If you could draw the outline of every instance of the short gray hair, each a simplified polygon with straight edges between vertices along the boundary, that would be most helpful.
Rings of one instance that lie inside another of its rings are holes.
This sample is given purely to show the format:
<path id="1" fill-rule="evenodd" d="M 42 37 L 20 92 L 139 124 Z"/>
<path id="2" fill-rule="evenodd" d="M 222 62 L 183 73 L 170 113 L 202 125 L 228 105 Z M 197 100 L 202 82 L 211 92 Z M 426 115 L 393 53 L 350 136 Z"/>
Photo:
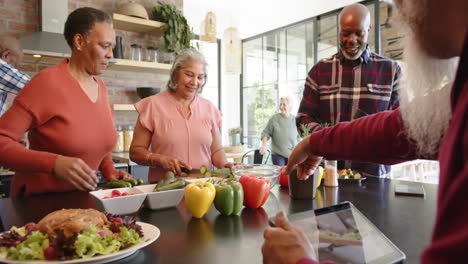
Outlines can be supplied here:
<path id="1" fill-rule="evenodd" d="M 201 92 L 206 83 L 207 79 L 207 67 L 208 65 L 204 56 L 198 51 L 192 48 L 188 48 L 183 50 L 177 55 L 170 71 L 170 78 L 167 84 L 167 88 L 172 92 L 175 92 L 177 88 L 177 75 L 180 71 L 180 69 L 186 66 L 188 62 L 193 61 L 197 61 L 202 63 L 205 76 L 204 84 L 203 83 L 199 92 Z"/>
<path id="2" fill-rule="evenodd" d="M 281 97 L 280 98 L 280 104 L 281 102 L 281 101 L 285 101 L 287 104 L 287 108 L 290 113 L 292 110 L 292 105 L 291 98 L 288 96 L 283 96 Z"/>

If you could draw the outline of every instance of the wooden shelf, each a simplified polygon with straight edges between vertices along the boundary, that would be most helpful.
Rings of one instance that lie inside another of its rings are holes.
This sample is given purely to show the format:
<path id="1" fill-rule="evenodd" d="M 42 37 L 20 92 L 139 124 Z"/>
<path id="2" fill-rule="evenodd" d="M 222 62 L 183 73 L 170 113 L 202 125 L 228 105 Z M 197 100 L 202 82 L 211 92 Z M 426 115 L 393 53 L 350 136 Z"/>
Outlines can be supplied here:
<path id="1" fill-rule="evenodd" d="M 113 106 L 112 107 L 114 111 L 136 111 L 136 110 L 133 104 L 113 104 Z"/>
<path id="2" fill-rule="evenodd" d="M 123 30 L 137 32 L 154 34 L 159 36 L 163 34 L 163 32 L 160 28 L 161 26 L 166 25 L 166 23 L 134 17 L 124 15 L 115 13 L 113 15 L 113 20 L 114 28 Z"/>
<path id="3" fill-rule="evenodd" d="M 172 66 L 171 64 L 167 64 L 151 62 L 137 61 L 121 59 L 116 59 L 115 62 L 110 64 L 109 69 L 110 70 L 128 71 L 135 72 L 163 73 L 168 74 Z"/>

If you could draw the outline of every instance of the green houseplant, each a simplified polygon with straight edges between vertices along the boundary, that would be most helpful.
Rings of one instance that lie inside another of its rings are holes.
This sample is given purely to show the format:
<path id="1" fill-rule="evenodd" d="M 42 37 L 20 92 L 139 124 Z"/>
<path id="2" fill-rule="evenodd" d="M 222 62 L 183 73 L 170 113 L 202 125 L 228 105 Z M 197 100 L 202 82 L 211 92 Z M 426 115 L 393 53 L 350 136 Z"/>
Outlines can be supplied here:
<path id="1" fill-rule="evenodd" d="M 192 39 L 193 35 L 191 30 L 186 19 L 179 10 L 176 9 L 175 5 L 158 1 L 158 5 L 153 8 L 154 19 L 168 24 L 160 28 L 164 31 L 164 49 L 168 52 L 173 52 L 177 54 L 180 50 L 190 47 L 190 40 Z"/>

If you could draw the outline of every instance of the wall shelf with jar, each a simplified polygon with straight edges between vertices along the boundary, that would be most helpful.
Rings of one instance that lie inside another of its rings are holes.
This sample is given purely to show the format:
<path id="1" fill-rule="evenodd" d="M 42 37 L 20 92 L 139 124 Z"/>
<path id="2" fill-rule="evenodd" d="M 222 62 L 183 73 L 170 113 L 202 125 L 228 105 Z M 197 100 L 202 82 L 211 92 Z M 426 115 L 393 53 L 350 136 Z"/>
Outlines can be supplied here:
<path id="1" fill-rule="evenodd" d="M 114 13 L 113 18 L 114 28 L 129 31 L 145 33 L 152 34 L 158 36 L 162 36 L 164 32 L 163 32 L 160 27 L 167 24 L 161 22 L 150 20 Z M 147 61 L 132 60 L 120 59 L 116 59 L 111 61 L 109 68 L 111 70 L 139 72 L 162 73 L 168 73 L 171 67 L 171 64 L 151 62 Z"/>

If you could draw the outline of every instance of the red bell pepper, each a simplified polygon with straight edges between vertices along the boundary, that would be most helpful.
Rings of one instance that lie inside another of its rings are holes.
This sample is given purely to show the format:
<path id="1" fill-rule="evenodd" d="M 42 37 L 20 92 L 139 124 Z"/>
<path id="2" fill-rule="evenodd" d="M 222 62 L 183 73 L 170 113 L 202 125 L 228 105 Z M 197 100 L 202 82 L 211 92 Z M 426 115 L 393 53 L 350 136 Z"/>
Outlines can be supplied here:
<path id="1" fill-rule="evenodd" d="M 270 182 L 266 179 L 262 177 L 258 177 L 253 175 L 244 175 L 238 180 L 242 185 L 244 192 L 244 203 L 243 201 L 244 206 L 251 208 L 257 208 L 261 207 L 265 203 L 269 196 L 270 190 Z"/>
<path id="2" fill-rule="evenodd" d="M 281 173 L 279 177 L 279 182 L 281 186 L 288 187 L 289 185 L 289 181 L 288 177 L 289 178 L 287 174 L 283 174 Z"/>

